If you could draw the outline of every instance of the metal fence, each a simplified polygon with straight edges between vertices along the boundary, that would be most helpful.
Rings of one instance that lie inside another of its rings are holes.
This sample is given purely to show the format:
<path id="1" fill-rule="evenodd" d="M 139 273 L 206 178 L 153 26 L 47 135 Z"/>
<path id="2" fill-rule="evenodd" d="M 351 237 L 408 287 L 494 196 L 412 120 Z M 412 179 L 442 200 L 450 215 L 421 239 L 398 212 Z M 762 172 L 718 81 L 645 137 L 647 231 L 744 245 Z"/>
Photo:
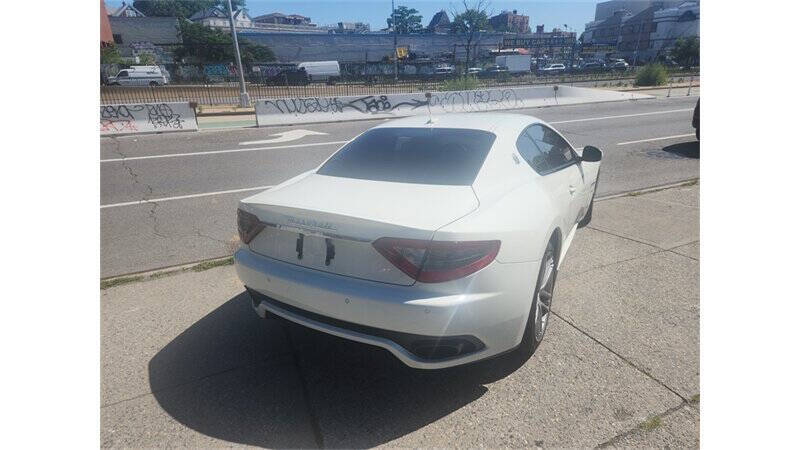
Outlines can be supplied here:
<path id="1" fill-rule="evenodd" d="M 458 79 L 464 75 L 454 74 L 423 77 L 400 77 L 396 82 L 393 76 L 380 75 L 357 78 L 353 77 L 332 84 L 312 83 L 301 85 L 266 83 L 251 80 L 245 85 L 252 100 L 275 98 L 298 97 L 325 97 L 406 93 L 451 90 L 459 90 L 466 86 L 476 88 L 528 86 L 550 84 L 567 84 L 578 86 L 605 88 L 610 87 L 615 88 L 633 86 L 635 78 L 635 70 L 586 73 L 566 73 L 553 76 L 537 75 L 533 73 L 522 75 L 512 75 L 505 73 L 476 77 L 466 83 Z M 102 104 L 188 101 L 201 105 L 234 105 L 239 103 L 239 84 L 233 81 L 222 81 L 215 83 L 191 84 L 170 84 L 162 86 L 101 86 L 101 100 Z M 700 73 L 696 70 L 676 70 L 670 72 L 668 83 L 683 83 L 698 79 Z"/>

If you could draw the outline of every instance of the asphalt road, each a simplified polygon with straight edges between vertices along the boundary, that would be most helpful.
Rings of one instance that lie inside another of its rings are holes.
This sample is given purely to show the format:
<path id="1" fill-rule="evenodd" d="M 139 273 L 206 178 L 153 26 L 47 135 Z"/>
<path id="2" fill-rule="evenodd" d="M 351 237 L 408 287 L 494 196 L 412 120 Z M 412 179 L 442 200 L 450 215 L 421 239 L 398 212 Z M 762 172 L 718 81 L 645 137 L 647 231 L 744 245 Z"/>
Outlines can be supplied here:
<path id="1" fill-rule="evenodd" d="M 280 127 L 252 128 L 110 138 L 101 138 L 101 275 L 105 277 L 144 271 L 228 255 L 234 247 L 236 236 L 235 211 L 238 200 L 316 166 L 348 140 L 380 121 L 364 121 Z M 697 97 L 675 97 L 623 102 L 528 109 L 514 112 L 533 115 L 551 123 L 577 147 L 591 144 L 605 150 L 598 196 L 612 194 L 699 177 L 699 146 L 693 135 L 691 115 Z M 269 135 L 300 129 L 323 133 L 288 142 L 240 145 L 244 142 L 272 139 Z"/>

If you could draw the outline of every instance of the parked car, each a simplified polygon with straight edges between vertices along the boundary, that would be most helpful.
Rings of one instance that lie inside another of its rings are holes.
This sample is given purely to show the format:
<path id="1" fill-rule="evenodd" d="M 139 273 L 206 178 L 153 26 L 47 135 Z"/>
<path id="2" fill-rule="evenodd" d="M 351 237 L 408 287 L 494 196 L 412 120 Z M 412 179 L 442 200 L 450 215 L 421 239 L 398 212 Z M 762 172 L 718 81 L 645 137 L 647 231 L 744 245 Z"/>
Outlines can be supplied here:
<path id="1" fill-rule="evenodd" d="M 434 75 L 446 75 L 453 74 L 455 70 L 455 68 L 451 65 L 440 65 L 434 69 Z"/>
<path id="2" fill-rule="evenodd" d="M 159 66 L 132 66 L 129 68 L 121 70 L 116 75 L 108 77 L 107 82 L 110 85 L 133 86 L 151 86 L 164 85 L 168 83 L 168 78 L 161 70 Z"/>
<path id="3" fill-rule="evenodd" d="M 538 75 L 555 75 L 565 73 L 566 69 L 565 65 L 561 63 L 551 63 L 537 70 Z"/>
<path id="4" fill-rule="evenodd" d="M 607 69 L 614 71 L 624 71 L 628 70 L 629 66 L 629 65 L 626 61 L 622 60 L 616 60 L 607 65 Z"/>
<path id="5" fill-rule="evenodd" d="M 488 67 L 480 74 L 486 77 L 495 77 L 501 74 L 508 74 L 509 71 L 508 67 L 500 65 L 495 64 Z"/>
<path id="6" fill-rule="evenodd" d="M 287 68 L 282 70 L 278 73 L 265 79 L 264 82 L 268 85 L 306 85 L 310 82 L 309 77 L 304 68 L 300 67 L 296 67 L 292 68 Z"/>
<path id="7" fill-rule="evenodd" d="M 341 73 L 338 61 L 316 61 L 312 62 L 303 62 L 298 64 L 298 68 L 304 69 L 308 76 L 310 82 L 325 82 L 329 84 L 333 84 L 340 79 Z"/>
<path id="8" fill-rule="evenodd" d="M 692 122 L 692 126 L 695 128 L 696 132 L 696 137 L 699 142 L 700 138 L 700 110 L 699 103 L 700 101 L 699 98 L 694 109 Z"/>
<path id="9" fill-rule="evenodd" d="M 605 70 L 605 63 L 598 61 L 587 61 L 582 64 L 579 70 L 582 72 L 600 72 Z"/>
<path id="10" fill-rule="evenodd" d="M 516 349 L 526 356 L 533 353 L 543 338 L 549 321 L 557 273 L 577 230 L 590 222 L 602 152 L 591 145 L 576 151 L 557 130 L 532 116 L 503 113 L 455 113 L 413 116 L 380 124 L 350 141 L 318 167 L 253 196 L 240 200 L 237 215 L 241 243 L 234 255 L 235 270 L 251 296 L 252 306 L 261 318 L 274 315 L 323 332 L 386 349 L 410 367 L 436 369 L 473 362 Z"/>

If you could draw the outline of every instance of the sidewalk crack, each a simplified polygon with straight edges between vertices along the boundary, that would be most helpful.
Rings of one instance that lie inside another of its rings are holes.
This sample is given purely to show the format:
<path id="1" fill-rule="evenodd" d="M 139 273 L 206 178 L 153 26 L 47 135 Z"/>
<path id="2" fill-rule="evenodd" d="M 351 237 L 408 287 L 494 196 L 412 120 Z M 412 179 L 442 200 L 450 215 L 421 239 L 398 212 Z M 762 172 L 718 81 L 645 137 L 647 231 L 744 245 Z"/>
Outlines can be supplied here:
<path id="1" fill-rule="evenodd" d="M 643 241 L 626 236 L 620 235 L 613 232 L 598 228 L 591 226 L 587 226 L 587 228 L 597 231 L 605 233 L 616 237 L 628 240 L 652 247 L 663 251 L 669 249 L 664 249 L 654 244 Z"/>
<path id="2" fill-rule="evenodd" d="M 641 430 L 640 424 L 636 426 L 616 435 L 595 447 L 598 448 L 606 448 L 614 445 L 621 440 Z M 683 400 L 681 403 L 666 410 L 661 413 L 650 417 L 653 418 L 663 419 L 686 407 L 692 408 L 693 406 L 691 402 Z"/>
<path id="3" fill-rule="evenodd" d="M 687 403 L 689 400 L 663 382 L 648 371 L 646 369 L 639 366 L 607 345 L 580 328 L 576 324 L 565 318 L 559 313 L 553 310 L 550 310 L 554 315 L 572 327 L 579 332 L 610 352 L 635 369 L 660 385 Z"/>

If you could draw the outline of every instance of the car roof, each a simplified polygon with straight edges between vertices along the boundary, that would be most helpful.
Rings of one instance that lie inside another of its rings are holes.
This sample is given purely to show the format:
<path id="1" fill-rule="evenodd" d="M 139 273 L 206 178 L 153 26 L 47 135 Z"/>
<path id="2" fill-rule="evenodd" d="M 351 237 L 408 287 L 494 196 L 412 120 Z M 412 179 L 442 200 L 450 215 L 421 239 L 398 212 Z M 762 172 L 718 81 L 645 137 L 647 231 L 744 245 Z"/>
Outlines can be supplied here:
<path id="1" fill-rule="evenodd" d="M 453 113 L 425 115 L 418 115 L 392 120 L 379 125 L 374 128 L 398 128 L 402 127 L 437 128 L 456 128 L 481 130 L 494 133 L 499 132 L 504 129 L 519 129 L 533 123 L 542 122 L 538 118 L 522 114 L 491 112 L 477 112 L 475 113 Z"/>

